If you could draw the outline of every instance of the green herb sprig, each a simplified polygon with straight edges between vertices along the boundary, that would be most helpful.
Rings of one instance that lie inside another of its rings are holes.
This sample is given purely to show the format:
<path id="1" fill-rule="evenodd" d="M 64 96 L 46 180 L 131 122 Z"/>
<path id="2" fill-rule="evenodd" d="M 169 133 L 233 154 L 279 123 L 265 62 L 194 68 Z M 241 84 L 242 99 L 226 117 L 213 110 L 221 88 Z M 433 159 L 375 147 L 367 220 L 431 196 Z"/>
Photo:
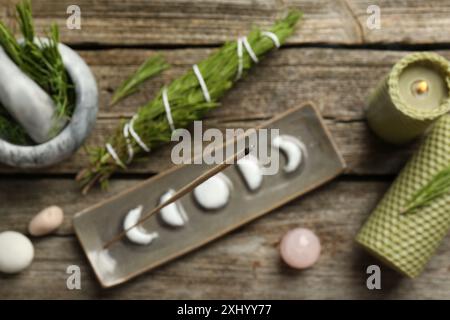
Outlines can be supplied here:
<path id="1" fill-rule="evenodd" d="M 147 80 L 159 74 L 170 67 L 166 62 L 162 55 L 158 54 L 149 58 L 127 79 L 117 88 L 111 99 L 111 107 L 123 99 L 133 94 L 138 91 L 140 85 Z"/>
<path id="2" fill-rule="evenodd" d="M 11 30 L 2 22 L 0 22 L 0 44 L 11 59 L 15 62 L 18 67 L 41 87 L 45 91 L 50 95 L 56 106 L 55 123 L 62 118 L 68 118 L 72 115 L 75 104 L 75 95 L 73 86 L 66 71 L 61 57 L 58 50 L 59 36 L 59 31 L 57 25 L 51 25 L 48 36 L 48 43 L 35 42 L 35 34 L 32 15 L 31 2 L 28 0 L 23 0 L 17 4 L 16 9 L 21 32 L 23 37 L 23 42 L 19 43 L 14 36 Z M 32 144 L 31 140 L 17 122 L 10 117 L 6 116 L 7 112 L 4 107 L 0 105 L 0 137 L 17 144 Z"/>
<path id="3" fill-rule="evenodd" d="M 15 122 L 15 121 L 0 104 L 0 137 L 5 140 L 14 143 L 18 145 L 28 145 L 32 143 L 31 139 L 29 138 L 27 134 L 22 127 Z"/>
<path id="4" fill-rule="evenodd" d="M 426 206 L 430 204 L 435 200 L 445 195 L 450 195 L 450 166 L 439 172 L 423 187 L 417 192 L 413 196 L 402 211 L 402 213 L 409 213 L 413 212 L 418 209 Z"/>
<path id="5" fill-rule="evenodd" d="M 193 121 L 201 118 L 210 110 L 216 108 L 219 104 L 219 99 L 235 84 L 239 61 L 237 55 L 237 42 L 233 41 L 227 43 L 220 49 L 198 64 L 199 69 L 207 85 L 211 101 L 206 103 L 197 78 L 192 70 L 175 80 L 167 86 L 173 120 L 177 128 L 185 128 Z M 161 90 L 154 100 L 139 108 L 136 121 L 134 123 L 134 129 L 147 146 L 152 149 L 171 141 L 171 129 L 166 119 Z M 87 148 L 90 156 L 90 166 L 79 173 L 77 177 L 85 194 L 98 181 L 102 187 L 106 187 L 110 176 L 121 167 L 114 160 L 105 147 Z M 292 9 L 285 18 L 277 22 L 269 31 L 275 33 L 281 44 L 294 32 L 295 25 L 301 16 L 301 12 Z M 254 28 L 247 37 L 249 44 L 258 58 L 276 47 L 271 39 L 261 34 L 260 29 Z M 108 141 L 112 146 L 123 163 L 127 163 L 128 151 L 127 141 L 123 135 L 124 121 L 119 127 L 114 135 Z M 243 72 L 248 71 L 254 63 L 248 53 L 244 52 L 243 59 Z M 134 139 L 130 139 L 135 156 L 141 156 L 145 154 Z"/>

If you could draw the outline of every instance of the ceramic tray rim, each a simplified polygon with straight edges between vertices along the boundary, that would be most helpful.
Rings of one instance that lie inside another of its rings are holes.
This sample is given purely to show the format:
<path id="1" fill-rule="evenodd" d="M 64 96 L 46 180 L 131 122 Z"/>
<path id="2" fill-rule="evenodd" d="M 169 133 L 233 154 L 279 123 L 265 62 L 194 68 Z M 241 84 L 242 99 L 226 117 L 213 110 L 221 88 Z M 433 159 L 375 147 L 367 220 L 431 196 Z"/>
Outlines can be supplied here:
<path id="1" fill-rule="evenodd" d="M 257 212 L 253 217 L 249 217 L 240 221 L 239 224 L 233 225 L 223 229 L 222 231 L 209 238 L 205 238 L 203 241 L 167 256 L 164 260 L 160 260 L 156 263 L 150 264 L 132 273 L 127 276 L 110 283 L 105 283 L 98 273 L 90 258 L 86 247 L 81 239 L 81 236 L 75 225 L 78 218 L 86 214 L 92 213 L 93 210 L 100 207 L 109 202 L 121 197 L 165 176 L 187 165 L 176 165 L 171 168 L 160 173 L 123 191 L 81 211 L 75 214 L 72 220 L 74 225 L 75 234 L 97 279 L 103 288 L 111 288 L 121 284 L 135 277 L 182 256 L 199 248 L 223 236 L 231 231 L 271 212 L 284 204 L 289 202 L 300 196 L 309 192 L 330 181 L 343 172 L 346 167 L 345 161 L 333 139 L 320 113 L 315 105 L 312 102 L 308 101 L 299 106 L 291 108 L 271 118 L 255 128 L 256 129 L 263 128 L 269 124 L 288 115 L 306 107 L 311 107 L 321 125 L 322 128 L 330 143 L 333 150 L 337 156 L 341 168 L 333 174 L 311 185 L 307 188 L 298 193 L 292 195 L 280 203 L 276 203 L 268 209 L 261 212 Z"/>

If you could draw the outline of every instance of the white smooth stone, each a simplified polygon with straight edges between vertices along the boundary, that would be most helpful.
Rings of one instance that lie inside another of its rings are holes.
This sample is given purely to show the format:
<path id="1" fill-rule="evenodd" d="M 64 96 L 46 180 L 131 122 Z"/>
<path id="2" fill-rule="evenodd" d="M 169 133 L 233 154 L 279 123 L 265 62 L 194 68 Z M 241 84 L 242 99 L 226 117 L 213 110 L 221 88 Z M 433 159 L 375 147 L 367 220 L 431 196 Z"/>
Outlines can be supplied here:
<path id="1" fill-rule="evenodd" d="M 46 235 L 56 230 L 62 224 L 64 216 L 63 210 L 57 206 L 51 206 L 44 209 L 35 216 L 30 222 L 28 228 L 29 233 L 34 236 L 41 236 Z"/>
<path id="2" fill-rule="evenodd" d="M 126 233 L 127 238 L 132 242 L 136 244 L 143 245 L 147 245 L 151 243 L 155 239 L 159 236 L 157 232 L 147 233 L 140 225 L 133 228 Z M 129 211 L 129 212 L 125 218 L 123 226 L 124 230 L 131 228 L 134 225 L 140 220 L 143 208 L 143 206 L 139 206 Z"/>
<path id="3" fill-rule="evenodd" d="M 89 253 L 89 255 L 93 257 L 93 260 L 95 260 L 98 267 L 101 272 L 102 273 L 107 274 L 111 274 L 115 271 L 117 266 L 117 262 L 110 254 L 108 250 L 102 250 L 100 251 L 94 251 Z"/>
<path id="4" fill-rule="evenodd" d="M 226 176 L 222 173 L 218 173 L 207 180 L 194 189 L 193 193 L 196 201 L 199 205 L 205 209 L 210 210 L 214 210 L 219 209 L 223 207 L 228 203 L 231 193 L 231 183 Z"/>
<path id="5" fill-rule="evenodd" d="M 283 169 L 285 172 L 289 173 L 293 172 L 298 169 L 303 160 L 303 153 L 305 149 L 303 145 L 299 140 L 294 137 L 287 135 L 282 135 L 274 138 L 272 142 L 273 146 L 281 150 L 286 156 L 287 162 Z"/>
<path id="6" fill-rule="evenodd" d="M 163 221 L 167 224 L 173 227 L 181 227 L 185 225 L 188 221 L 188 217 L 182 205 L 178 200 L 166 206 L 160 210 L 160 215 Z M 160 204 L 165 202 L 171 198 L 175 194 L 175 190 L 171 189 L 165 193 L 161 196 L 160 200 Z"/>
<path id="7" fill-rule="evenodd" d="M 6 231 L 1 233 L 0 234 L 0 272 L 7 273 L 16 273 L 20 272 L 28 267 L 31 263 L 34 257 L 34 248 L 31 242 L 27 237 L 22 234 L 18 232 L 12 231 Z"/>
<path id="8" fill-rule="evenodd" d="M 243 177 L 248 188 L 252 191 L 257 190 L 262 184 L 263 179 L 263 175 L 261 167 L 257 158 L 250 154 L 243 158 L 239 159 L 237 163 L 239 170 Z"/>

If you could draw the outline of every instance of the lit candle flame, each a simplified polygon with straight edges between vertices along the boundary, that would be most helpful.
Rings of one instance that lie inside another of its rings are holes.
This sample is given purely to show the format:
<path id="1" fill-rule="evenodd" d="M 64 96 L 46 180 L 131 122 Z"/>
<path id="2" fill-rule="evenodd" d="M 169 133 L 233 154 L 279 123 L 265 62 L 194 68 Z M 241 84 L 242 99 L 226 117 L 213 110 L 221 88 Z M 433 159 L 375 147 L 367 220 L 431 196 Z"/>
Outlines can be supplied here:
<path id="1" fill-rule="evenodd" d="M 426 94 L 429 90 L 429 86 L 427 82 L 428 81 L 422 80 L 417 80 L 419 81 L 415 81 L 412 85 L 412 91 L 414 95 L 419 96 Z"/>

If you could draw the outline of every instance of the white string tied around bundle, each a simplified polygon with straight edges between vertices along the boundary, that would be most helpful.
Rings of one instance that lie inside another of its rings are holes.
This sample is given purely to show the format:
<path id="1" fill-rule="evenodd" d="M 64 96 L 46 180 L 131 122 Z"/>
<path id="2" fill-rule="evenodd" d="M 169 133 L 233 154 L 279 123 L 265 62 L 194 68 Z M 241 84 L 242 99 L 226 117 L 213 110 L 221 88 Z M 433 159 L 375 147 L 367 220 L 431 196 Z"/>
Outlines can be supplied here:
<path id="1" fill-rule="evenodd" d="M 247 39 L 247 37 L 243 36 L 245 37 L 239 37 L 237 40 L 237 49 L 238 65 L 238 69 L 237 73 L 236 80 L 240 79 L 242 77 L 243 69 L 243 48 L 245 48 L 250 57 L 254 62 L 254 63 L 258 63 L 259 61 L 257 57 Z"/>
<path id="2" fill-rule="evenodd" d="M 123 135 L 126 142 L 128 155 L 127 164 L 129 164 L 132 160 L 134 156 L 134 151 L 129 138 L 129 123 L 126 123 L 123 128 Z"/>
<path id="3" fill-rule="evenodd" d="M 107 151 L 118 165 L 122 167 L 126 167 L 125 166 L 123 163 L 120 159 L 118 155 L 115 150 L 110 143 L 107 143 L 105 146 Z"/>
<path id="4" fill-rule="evenodd" d="M 270 38 L 276 47 L 276 48 L 280 48 L 281 45 L 278 37 L 275 33 L 268 31 L 264 31 L 260 33 L 262 34 L 260 35 Z"/>
<path id="5" fill-rule="evenodd" d="M 206 84 L 198 66 L 195 63 L 193 66 L 194 75 L 195 74 L 202 90 L 203 95 L 205 99 L 207 102 L 211 102 L 211 100 L 209 92 Z"/>
<path id="6" fill-rule="evenodd" d="M 128 130 L 130 134 L 139 146 L 147 153 L 151 151 L 150 147 L 147 146 L 140 137 L 134 129 L 134 124 L 138 117 L 138 116 L 136 113 L 132 118 L 129 124 L 128 129 Z"/>
<path id="7" fill-rule="evenodd" d="M 166 114 L 166 117 L 170 127 L 172 134 L 175 130 L 174 122 L 172 116 L 171 109 L 168 97 L 167 89 L 165 86 L 162 91 L 162 99 Z"/>
<path id="8" fill-rule="evenodd" d="M 129 137 L 131 136 L 142 149 L 146 152 L 150 152 L 151 150 L 142 140 L 134 129 L 134 123 L 138 116 L 139 115 L 135 114 L 130 121 L 130 122 L 125 124 L 123 128 L 123 134 L 126 144 L 127 148 L 128 158 L 126 162 L 128 165 L 133 160 L 134 156 L 134 150 Z M 126 167 L 125 166 L 114 148 L 109 142 L 104 146 L 106 146 L 107 151 L 116 163 L 118 165 L 122 167 Z"/>

